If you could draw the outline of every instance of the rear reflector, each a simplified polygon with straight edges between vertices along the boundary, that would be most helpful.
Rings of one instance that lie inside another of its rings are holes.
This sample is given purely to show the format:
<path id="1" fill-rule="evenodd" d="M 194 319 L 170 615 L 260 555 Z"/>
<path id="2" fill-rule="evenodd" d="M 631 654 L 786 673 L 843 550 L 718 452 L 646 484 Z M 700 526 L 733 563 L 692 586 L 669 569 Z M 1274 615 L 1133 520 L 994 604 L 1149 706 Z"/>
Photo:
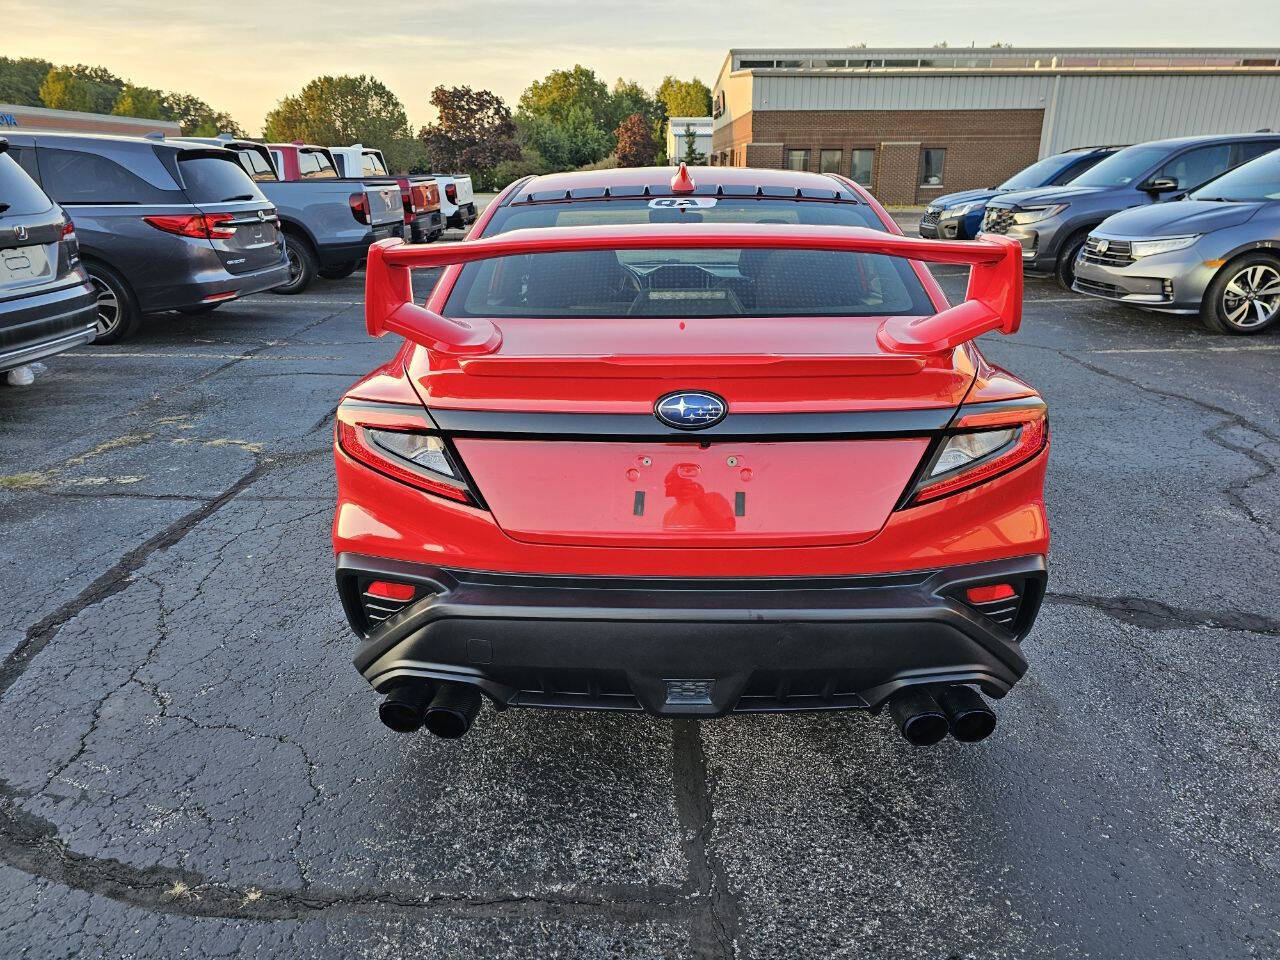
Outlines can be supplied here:
<path id="1" fill-rule="evenodd" d="M 236 291 L 231 291 L 222 293 L 214 294 L 207 296 L 202 299 L 202 303 L 217 303 L 233 299 L 238 295 Z"/>
<path id="2" fill-rule="evenodd" d="M 966 596 L 971 603 L 984 603 L 1014 597 L 1018 593 L 1010 584 L 997 584 L 988 586 L 971 588 L 966 591 Z"/>
<path id="3" fill-rule="evenodd" d="M 384 581 L 373 581 L 366 588 L 365 592 L 371 596 L 400 601 L 412 600 L 417 588 L 413 584 Z"/>

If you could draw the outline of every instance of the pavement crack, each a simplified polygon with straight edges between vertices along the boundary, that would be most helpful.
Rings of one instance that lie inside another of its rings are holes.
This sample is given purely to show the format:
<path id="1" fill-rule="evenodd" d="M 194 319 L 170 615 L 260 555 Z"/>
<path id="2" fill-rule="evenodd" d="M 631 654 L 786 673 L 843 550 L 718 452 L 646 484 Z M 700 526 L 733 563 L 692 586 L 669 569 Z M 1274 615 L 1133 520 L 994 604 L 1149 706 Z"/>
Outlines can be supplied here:
<path id="1" fill-rule="evenodd" d="M 1113 597 L 1053 592 L 1044 594 L 1047 601 L 1095 610 L 1115 619 L 1141 627 L 1156 630 L 1172 630 L 1194 628 L 1208 628 L 1270 636 L 1280 636 L 1280 620 L 1239 611 L 1214 611 L 1195 608 L 1175 607 L 1147 598 L 1128 596 Z"/>
<path id="2" fill-rule="evenodd" d="M 32 660 L 56 635 L 63 625 L 85 610 L 106 600 L 128 587 L 135 574 L 152 555 L 177 543 L 195 526 L 214 513 L 262 476 L 266 469 L 265 463 L 259 462 L 255 467 L 215 498 L 199 505 L 141 544 L 126 553 L 79 593 L 28 628 L 23 638 L 0 665 L 0 698 L 21 677 Z"/>
<path id="3" fill-rule="evenodd" d="M 656 919 L 683 920 L 689 909 L 679 891 L 639 888 L 599 895 L 588 892 L 530 892 L 498 890 L 460 891 L 433 888 L 420 891 L 335 890 L 307 887 L 295 889 L 213 883 L 192 870 L 160 866 L 137 867 L 120 861 L 77 853 L 61 840 L 54 825 L 22 808 L 20 794 L 9 785 L 0 781 L 0 862 L 39 878 L 153 912 L 193 917 L 270 921 L 300 919 L 323 913 L 427 912 L 469 918 L 601 915 L 622 923 L 643 923 Z"/>
<path id="4" fill-rule="evenodd" d="M 681 719 L 674 722 L 672 771 L 677 815 L 685 837 L 685 849 L 691 881 L 696 897 L 702 901 L 700 908 L 692 913 L 690 928 L 690 939 L 693 955 L 701 960 L 732 960 L 737 956 L 736 943 L 740 922 L 740 908 L 733 894 L 725 868 L 713 846 L 714 815 L 711 782 L 698 720 Z"/>

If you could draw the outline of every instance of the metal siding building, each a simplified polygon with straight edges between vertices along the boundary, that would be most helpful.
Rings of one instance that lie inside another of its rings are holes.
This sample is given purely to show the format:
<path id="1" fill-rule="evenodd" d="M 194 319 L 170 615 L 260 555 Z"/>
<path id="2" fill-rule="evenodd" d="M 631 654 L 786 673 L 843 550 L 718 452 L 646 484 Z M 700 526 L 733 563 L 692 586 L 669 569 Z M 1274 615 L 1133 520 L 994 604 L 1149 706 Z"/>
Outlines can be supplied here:
<path id="1" fill-rule="evenodd" d="M 1078 146 L 1133 143 L 1166 137 L 1280 128 L 1280 49 L 948 48 L 731 49 L 715 82 L 712 163 L 831 170 L 854 175 L 889 202 L 918 204 L 941 192 L 995 184 L 1039 157 Z"/>

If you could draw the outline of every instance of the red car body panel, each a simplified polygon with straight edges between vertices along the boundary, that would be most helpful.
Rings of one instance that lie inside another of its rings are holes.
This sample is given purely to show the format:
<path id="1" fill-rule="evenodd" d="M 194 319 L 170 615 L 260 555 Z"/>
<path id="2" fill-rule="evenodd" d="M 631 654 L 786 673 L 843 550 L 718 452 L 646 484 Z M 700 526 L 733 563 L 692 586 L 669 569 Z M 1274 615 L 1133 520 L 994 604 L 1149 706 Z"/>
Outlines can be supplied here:
<path id="1" fill-rule="evenodd" d="M 469 241 L 430 248 L 385 241 L 370 248 L 365 315 L 373 336 L 395 333 L 408 338 L 396 357 L 351 388 L 339 416 L 349 439 L 370 427 L 444 435 L 465 479 L 460 497 L 419 489 L 335 443 L 339 501 L 332 532 L 349 616 L 369 639 L 357 665 L 380 690 L 409 676 L 475 683 L 497 702 L 563 705 L 530 698 L 510 672 L 420 662 L 428 628 L 392 616 L 382 628 L 361 620 L 357 586 L 391 563 L 414 583 L 446 582 L 452 571 L 490 572 L 499 577 L 606 578 L 603 589 L 639 578 L 679 578 L 695 583 L 910 575 L 955 570 L 958 581 L 990 580 L 981 565 L 1008 563 L 1025 616 L 1016 626 L 1020 640 L 1038 607 L 1049 535 L 1042 492 L 1049 449 L 1042 402 L 1032 387 L 986 360 L 972 340 L 985 331 L 1015 332 L 1021 320 L 1021 250 L 1002 240 L 944 243 L 906 238 L 866 191 L 841 178 L 822 178 L 871 207 L 885 229 L 753 224 L 550 227 L 483 236 L 497 208 L 527 187 L 512 185 L 481 215 Z M 828 316 L 455 318 L 445 308 L 465 263 L 500 257 L 587 250 L 777 249 L 874 253 L 908 259 L 935 311 L 931 315 L 849 319 Z M 929 465 L 959 425 L 968 430 L 1041 428 L 1026 453 L 958 492 L 916 501 Z M 991 663 L 962 665 L 977 654 L 948 646 L 935 673 L 911 656 L 840 705 L 875 705 L 902 685 L 965 677 L 1002 696 L 1026 665 L 995 627 Z M 683 387 L 726 398 L 727 417 L 708 433 L 632 435 L 633 425 L 653 422 L 656 399 Z M 452 617 L 479 617 L 476 633 L 502 637 L 487 599 L 471 610 L 459 590 L 433 587 L 410 606 L 444 646 Z M 505 622 L 520 622 L 507 668 L 518 672 L 554 656 L 526 630 L 527 609 L 503 606 Z M 605 187 L 633 182 L 646 171 L 611 170 L 537 178 L 538 190 Z M 713 168 L 695 175 L 775 186 L 815 183 L 814 174 Z M 950 307 L 924 261 L 969 265 L 967 300 Z M 630 677 L 640 704 L 659 713 L 687 711 L 654 699 L 654 671 L 669 670 L 676 646 Z M 409 275 L 412 268 L 444 268 L 426 303 L 414 302 Z M 726 674 L 727 698 L 695 713 L 730 711 L 750 679 Z M 567 625 L 588 614 L 571 605 L 544 616 Z M 735 616 L 731 610 L 689 614 L 691 622 Z M 942 612 L 922 610 L 924 621 L 956 615 L 951 600 Z M 593 436 L 579 436 L 576 418 L 592 421 Z M 600 425 L 616 417 L 621 437 Z"/>

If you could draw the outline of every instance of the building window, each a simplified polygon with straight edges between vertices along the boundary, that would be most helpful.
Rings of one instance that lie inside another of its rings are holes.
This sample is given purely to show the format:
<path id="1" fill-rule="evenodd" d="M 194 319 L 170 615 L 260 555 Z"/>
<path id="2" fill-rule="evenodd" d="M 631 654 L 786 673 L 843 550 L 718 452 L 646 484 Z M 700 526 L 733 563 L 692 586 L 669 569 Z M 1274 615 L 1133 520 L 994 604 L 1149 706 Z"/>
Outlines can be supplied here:
<path id="1" fill-rule="evenodd" d="M 820 152 L 820 172 L 838 174 L 842 173 L 842 162 L 843 152 L 839 149 L 822 149 Z"/>
<path id="2" fill-rule="evenodd" d="M 946 150 L 942 148 L 928 148 L 921 151 L 921 168 L 920 185 L 925 186 L 939 186 L 943 184 L 945 156 Z"/>
<path id="3" fill-rule="evenodd" d="M 785 155 L 785 168 L 791 170 L 804 171 L 808 169 L 809 161 L 809 150 L 805 149 L 787 149 Z"/>
<path id="4" fill-rule="evenodd" d="M 873 174 L 875 150 L 870 148 L 864 149 L 855 149 L 851 151 L 851 157 L 850 178 L 856 183 L 867 188 L 871 187 Z"/>

